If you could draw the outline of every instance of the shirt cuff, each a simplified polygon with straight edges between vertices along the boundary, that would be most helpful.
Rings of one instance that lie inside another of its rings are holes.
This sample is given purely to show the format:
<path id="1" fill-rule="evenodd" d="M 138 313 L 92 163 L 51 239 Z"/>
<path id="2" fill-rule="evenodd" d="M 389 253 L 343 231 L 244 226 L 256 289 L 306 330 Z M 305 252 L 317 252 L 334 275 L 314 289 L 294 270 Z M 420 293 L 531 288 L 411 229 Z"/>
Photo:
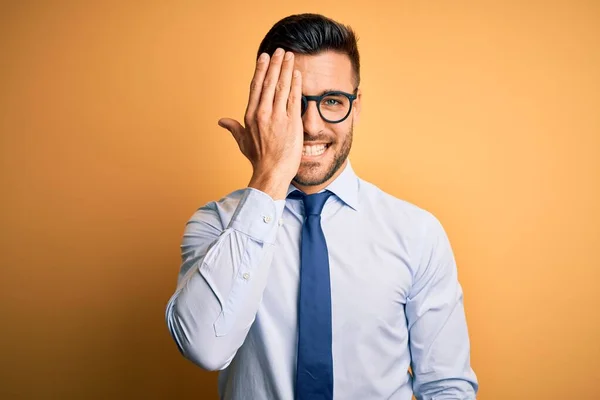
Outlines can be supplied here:
<path id="1" fill-rule="evenodd" d="M 258 241 L 266 243 L 273 244 L 275 241 L 279 226 L 279 220 L 281 219 L 285 205 L 285 199 L 279 200 L 275 200 L 267 194 L 255 188 L 246 188 L 230 222 L 228 227 L 245 234 Z"/>

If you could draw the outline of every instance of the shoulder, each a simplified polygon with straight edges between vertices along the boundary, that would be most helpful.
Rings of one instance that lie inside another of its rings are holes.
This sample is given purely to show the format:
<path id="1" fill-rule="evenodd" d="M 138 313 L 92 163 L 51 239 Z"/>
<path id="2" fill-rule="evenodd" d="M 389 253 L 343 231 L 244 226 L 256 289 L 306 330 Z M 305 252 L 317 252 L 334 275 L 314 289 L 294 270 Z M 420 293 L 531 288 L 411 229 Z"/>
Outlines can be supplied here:
<path id="1" fill-rule="evenodd" d="M 440 257 L 452 256 L 451 247 L 445 230 L 437 216 L 427 209 L 391 194 L 371 183 L 360 179 L 360 186 L 361 212 L 364 207 L 369 219 L 377 221 L 377 229 L 384 232 L 386 237 L 395 239 L 401 248 L 405 249 L 411 272 L 416 277 L 422 266 L 435 256 Z"/>
<path id="2" fill-rule="evenodd" d="M 427 236 L 431 229 L 441 225 L 437 217 L 430 211 L 419 205 L 406 200 L 394 194 L 387 192 L 373 183 L 359 177 L 359 196 L 361 209 L 368 213 L 377 215 L 389 222 L 389 224 L 403 231 L 413 237 L 417 237 L 421 238 Z"/>

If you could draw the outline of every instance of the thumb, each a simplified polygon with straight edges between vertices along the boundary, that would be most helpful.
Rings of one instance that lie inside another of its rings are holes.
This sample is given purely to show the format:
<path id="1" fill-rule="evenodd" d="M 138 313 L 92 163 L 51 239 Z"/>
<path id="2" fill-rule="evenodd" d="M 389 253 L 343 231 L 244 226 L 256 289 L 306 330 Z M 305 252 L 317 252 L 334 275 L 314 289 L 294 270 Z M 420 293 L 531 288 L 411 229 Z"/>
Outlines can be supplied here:
<path id="1" fill-rule="evenodd" d="M 244 128 L 238 121 L 228 118 L 223 118 L 218 121 L 218 125 L 228 130 L 233 135 L 236 140 L 240 137 L 242 132 L 243 132 Z"/>

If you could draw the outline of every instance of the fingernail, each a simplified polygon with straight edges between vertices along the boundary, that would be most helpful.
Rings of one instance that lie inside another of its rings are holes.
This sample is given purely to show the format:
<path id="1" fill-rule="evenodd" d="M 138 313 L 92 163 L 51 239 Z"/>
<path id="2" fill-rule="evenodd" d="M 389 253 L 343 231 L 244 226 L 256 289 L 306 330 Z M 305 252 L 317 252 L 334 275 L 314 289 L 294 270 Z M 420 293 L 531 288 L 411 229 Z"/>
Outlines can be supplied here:
<path id="1" fill-rule="evenodd" d="M 274 54 L 277 56 L 281 56 L 283 54 L 284 50 L 280 48 L 278 48 L 275 52 Z"/>
<path id="2" fill-rule="evenodd" d="M 265 62 L 268 58 L 268 54 L 266 53 L 262 53 L 259 58 L 258 61 L 259 62 Z"/>
<path id="3" fill-rule="evenodd" d="M 287 52 L 285 56 L 285 60 L 290 60 L 292 58 L 293 54 L 292 52 Z"/>

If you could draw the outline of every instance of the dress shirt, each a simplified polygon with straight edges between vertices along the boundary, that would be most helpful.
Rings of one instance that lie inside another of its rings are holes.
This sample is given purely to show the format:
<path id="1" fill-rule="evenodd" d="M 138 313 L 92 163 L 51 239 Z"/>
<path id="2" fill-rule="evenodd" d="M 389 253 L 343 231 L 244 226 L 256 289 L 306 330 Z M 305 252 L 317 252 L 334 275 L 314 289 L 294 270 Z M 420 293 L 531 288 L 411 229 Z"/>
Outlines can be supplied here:
<path id="1" fill-rule="evenodd" d="M 463 305 L 463 295 L 451 246 L 443 227 L 433 214 L 406 201 L 396 198 L 357 176 L 348 160 L 341 174 L 324 189 L 333 192 L 324 206 L 321 222 L 329 253 L 332 306 L 332 350 L 334 365 L 334 398 L 340 400 L 410 400 L 412 395 L 423 400 L 475 399 L 479 384 L 470 363 L 470 343 Z M 221 399 L 246 400 L 293 400 L 297 347 L 297 310 L 301 236 L 304 213 L 303 202 L 297 199 L 277 200 L 255 188 L 243 188 L 199 208 L 185 226 L 181 247 L 182 262 L 175 291 L 166 308 L 167 326 L 179 350 L 185 357 L 206 370 L 219 370 L 218 386 Z M 298 189 L 290 185 L 287 194 Z"/>

